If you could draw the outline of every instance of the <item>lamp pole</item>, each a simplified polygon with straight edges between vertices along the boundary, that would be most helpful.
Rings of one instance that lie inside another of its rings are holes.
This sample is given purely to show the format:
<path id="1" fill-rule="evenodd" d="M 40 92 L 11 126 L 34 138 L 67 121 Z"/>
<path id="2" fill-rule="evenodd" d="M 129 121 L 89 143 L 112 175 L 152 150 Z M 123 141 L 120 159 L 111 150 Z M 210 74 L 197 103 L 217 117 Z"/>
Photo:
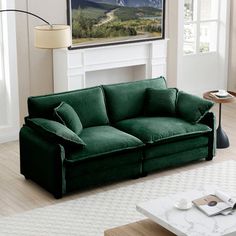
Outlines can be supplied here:
<path id="1" fill-rule="evenodd" d="M 41 20 L 47 24 L 51 26 L 53 25 L 51 24 L 47 21 L 41 17 L 33 13 L 27 11 L 15 9 L 0 9 L 0 13 L 3 12 L 18 12 L 30 15 L 35 17 Z"/>
<path id="2" fill-rule="evenodd" d="M 0 9 L 0 13 L 7 12 L 17 12 L 33 16 L 34 17 L 39 19 L 45 23 L 47 24 L 34 27 L 35 35 L 35 47 L 40 48 L 50 49 L 61 48 L 65 48 L 71 46 L 71 31 L 69 26 L 68 25 L 64 25 L 58 24 L 56 25 L 52 24 L 46 20 L 39 16 L 33 13 L 27 11 L 15 9 Z"/>

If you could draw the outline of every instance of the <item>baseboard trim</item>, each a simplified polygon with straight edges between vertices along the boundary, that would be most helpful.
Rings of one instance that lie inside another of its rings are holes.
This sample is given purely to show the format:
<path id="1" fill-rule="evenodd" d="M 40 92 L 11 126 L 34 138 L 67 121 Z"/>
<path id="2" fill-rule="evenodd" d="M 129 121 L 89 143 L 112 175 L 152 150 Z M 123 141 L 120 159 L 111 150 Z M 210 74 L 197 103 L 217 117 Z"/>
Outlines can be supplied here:
<path id="1" fill-rule="evenodd" d="M 0 144 L 3 143 L 9 142 L 11 141 L 15 141 L 19 139 L 19 131 L 18 127 L 17 129 L 13 129 L 11 128 L 9 129 L 5 128 L 1 129 L 0 127 Z"/>

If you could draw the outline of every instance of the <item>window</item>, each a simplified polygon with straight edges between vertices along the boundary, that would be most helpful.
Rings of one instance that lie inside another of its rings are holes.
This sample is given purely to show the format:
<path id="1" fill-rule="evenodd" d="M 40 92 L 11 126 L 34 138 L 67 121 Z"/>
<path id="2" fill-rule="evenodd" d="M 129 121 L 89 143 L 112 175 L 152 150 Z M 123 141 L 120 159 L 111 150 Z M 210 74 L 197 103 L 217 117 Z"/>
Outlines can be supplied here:
<path id="1" fill-rule="evenodd" d="M 217 35 L 218 31 L 219 0 L 184 0 L 184 46 L 183 50 L 185 55 L 192 54 L 202 53 L 213 52 L 217 50 L 217 43 L 218 39 Z"/>

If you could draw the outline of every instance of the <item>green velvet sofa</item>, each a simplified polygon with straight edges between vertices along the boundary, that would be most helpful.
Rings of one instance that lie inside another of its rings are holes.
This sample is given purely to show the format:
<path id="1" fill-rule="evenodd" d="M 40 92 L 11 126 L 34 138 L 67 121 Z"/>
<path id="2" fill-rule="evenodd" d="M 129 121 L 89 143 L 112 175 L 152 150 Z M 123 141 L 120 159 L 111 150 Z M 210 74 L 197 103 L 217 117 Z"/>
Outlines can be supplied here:
<path id="1" fill-rule="evenodd" d="M 79 90 L 42 96 L 28 97 L 28 108 L 29 116 L 25 118 L 25 123 L 20 131 L 20 162 L 21 172 L 26 178 L 34 181 L 53 194 L 55 198 L 60 198 L 65 194 L 72 191 L 112 181 L 143 176 L 151 172 L 168 167 L 180 165 L 195 160 L 202 159 L 211 160 L 215 152 L 215 119 L 214 114 L 208 111 L 212 105 L 210 102 L 182 92 L 175 89 L 168 89 L 164 77 L 127 83 L 100 86 Z M 55 109 L 63 115 L 69 116 L 69 123 L 60 122 L 55 117 Z M 70 109 L 60 110 L 62 102 L 69 105 Z M 74 123 L 70 119 L 74 116 L 81 121 Z M 69 126 L 73 123 L 76 128 L 76 132 Z M 147 99 L 147 90 L 150 95 Z M 158 107 L 157 112 L 154 107 Z"/>

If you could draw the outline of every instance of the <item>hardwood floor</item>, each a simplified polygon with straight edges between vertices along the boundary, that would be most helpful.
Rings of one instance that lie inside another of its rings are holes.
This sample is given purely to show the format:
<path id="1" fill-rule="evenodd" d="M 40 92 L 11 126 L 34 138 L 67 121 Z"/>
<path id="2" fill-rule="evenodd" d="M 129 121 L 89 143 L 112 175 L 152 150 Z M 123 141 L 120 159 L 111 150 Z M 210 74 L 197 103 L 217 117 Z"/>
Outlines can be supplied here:
<path id="1" fill-rule="evenodd" d="M 142 181 L 178 172 L 195 168 L 230 159 L 236 160 L 236 104 L 228 104 L 223 106 L 222 113 L 222 121 L 223 127 L 229 137 L 231 146 L 226 149 L 217 149 L 217 156 L 210 162 L 202 161 L 194 162 L 194 163 L 177 168 L 165 170 L 147 176 L 147 177 L 134 180 L 129 180 L 106 186 L 99 187 L 94 189 L 81 192 L 76 192 L 68 195 L 59 200 L 54 199 L 53 196 L 34 183 L 29 180 L 25 180 L 21 174 L 20 176 L 19 163 L 19 145 L 18 141 L 1 144 L 0 145 L 0 216 L 7 216 L 26 211 L 36 208 L 70 200 L 71 199 L 76 199 L 96 193 Z M 217 104 L 213 109 L 218 118 L 218 110 Z"/>

